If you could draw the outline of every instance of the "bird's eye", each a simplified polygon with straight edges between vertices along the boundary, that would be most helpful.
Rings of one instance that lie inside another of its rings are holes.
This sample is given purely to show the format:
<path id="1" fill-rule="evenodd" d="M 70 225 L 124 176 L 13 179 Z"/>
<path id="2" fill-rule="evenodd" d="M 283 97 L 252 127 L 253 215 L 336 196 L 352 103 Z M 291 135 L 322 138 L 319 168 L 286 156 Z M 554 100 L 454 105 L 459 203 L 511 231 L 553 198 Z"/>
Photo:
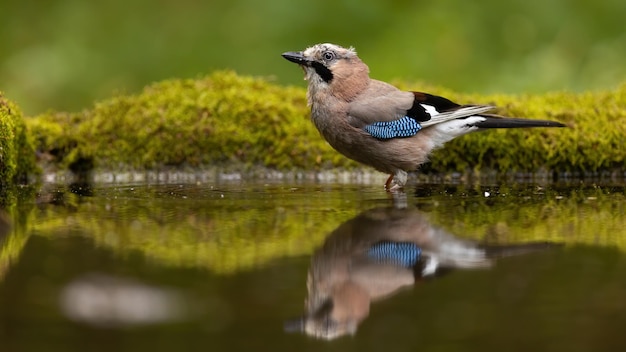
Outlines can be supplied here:
<path id="1" fill-rule="evenodd" d="M 330 61 L 336 58 L 334 53 L 330 51 L 327 51 L 322 54 L 324 60 L 326 61 Z"/>

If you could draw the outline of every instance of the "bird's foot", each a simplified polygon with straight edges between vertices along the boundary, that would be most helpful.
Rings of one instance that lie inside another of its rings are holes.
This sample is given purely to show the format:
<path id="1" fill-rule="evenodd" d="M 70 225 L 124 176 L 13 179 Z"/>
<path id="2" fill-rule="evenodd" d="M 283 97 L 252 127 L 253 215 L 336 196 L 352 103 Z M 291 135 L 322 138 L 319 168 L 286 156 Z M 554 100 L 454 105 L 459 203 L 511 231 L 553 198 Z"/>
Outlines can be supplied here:
<path id="1" fill-rule="evenodd" d="M 394 174 L 390 175 L 385 184 L 385 190 L 392 193 L 401 192 L 403 188 L 407 181 L 408 175 L 405 171 L 399 170 Z"/>

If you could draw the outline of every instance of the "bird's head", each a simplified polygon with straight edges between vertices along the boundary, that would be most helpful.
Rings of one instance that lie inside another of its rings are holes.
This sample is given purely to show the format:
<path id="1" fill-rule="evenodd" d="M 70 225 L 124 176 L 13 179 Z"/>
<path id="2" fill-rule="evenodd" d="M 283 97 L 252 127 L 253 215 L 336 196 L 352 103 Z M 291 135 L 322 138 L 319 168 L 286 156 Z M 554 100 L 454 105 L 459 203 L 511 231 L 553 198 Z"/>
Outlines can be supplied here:
<path id="1" fill-rule="evenodd" d="M 311 294 L 306 301 L 306 311 L 305 315 L 299 318 L 291 320 L 285 323 L 285 330 L 289 332 L 302 332 L 310 336 L 323 339 L 330 340 L 347 335 L 353 335 L 356 333 L 358 326 L 369 314 L 371 299 L 366 289 L 360 285 L 350 281 L 338 283 L 329 289 L 331 291 L 320 295 L 320 292 L 310 292 Z"/>
<path id="2" fill-rule="evenodd" d="M 357 87 L 367 83 L 369 76 L 369 69 L 358 57 L 356 51 L 352 48 L 346 48 L 333 44 L 326 43 L 314 45 L 300 52 L 288 52 L 281 54 L 285 59 L 298 64 L 305 70 L 305 79 L 309 81 L 309 85 L 322 85 L 333 86 L 344 89 L 348 86 Z"/>

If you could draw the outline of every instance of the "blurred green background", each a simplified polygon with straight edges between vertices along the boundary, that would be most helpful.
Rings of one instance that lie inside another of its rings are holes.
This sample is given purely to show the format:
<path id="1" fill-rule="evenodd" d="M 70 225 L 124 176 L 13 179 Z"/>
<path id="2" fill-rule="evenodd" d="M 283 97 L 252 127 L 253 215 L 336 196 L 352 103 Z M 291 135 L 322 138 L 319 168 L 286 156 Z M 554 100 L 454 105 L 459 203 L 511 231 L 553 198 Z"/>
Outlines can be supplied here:
<path id="1" fill-rule="evenodd" d="M 96 1 L 74 0 L 3 0 L 0 6 L 2 17 L 0 24 L 0 88 L 29 115 L 50 109 L 75 111 L 90 106 L 92 101 L 118 93 L 133 93 L 149 82 L 170 78 L 197 77 L 216 69 L 233 68 L 239 73 L 272 77 L 278 83 L 303 85 L 301 72 L 280 57 L 281 52 L 301 49 L 318 42 L 331 42 L 355 47 L 370 67 L 373 77 L 386 80 L 422 81 L 466 92 L 538 93 L 550 90 L 579 91 L 614 87 L 626 78 L 626 31 L 624 27 L 626 0 L 479 1 L 339 0 L 294 1 L 290 0 L 118 0 Z"/>

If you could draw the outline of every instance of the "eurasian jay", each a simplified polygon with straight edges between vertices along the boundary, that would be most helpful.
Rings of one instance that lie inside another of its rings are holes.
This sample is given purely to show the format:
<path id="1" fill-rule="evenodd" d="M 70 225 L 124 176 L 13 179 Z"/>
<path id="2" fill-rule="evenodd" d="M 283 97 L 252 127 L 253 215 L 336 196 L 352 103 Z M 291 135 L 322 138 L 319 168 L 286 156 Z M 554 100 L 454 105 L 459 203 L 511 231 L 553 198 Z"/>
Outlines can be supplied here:
<path id="1" fill-rule="evenodd" d="M 301 52 L 285 52 L 282 57 L 303 67 L 308 85 L 307 97 L 313 122 L 321 134 L 332 147 L 349 158 L 391 175 L 384 186 L 391 191 L 401 189 L 407 182 L 407 171 L 413 171 L 426 161 L 430 153 L 452 139 L 474 131 L 493 128 L 544 127 L 565 127 L 561 123 L 552 121 L 509 118 L 487 113 L 494 106 L 482 105 L 460 105 L 442 97 L 420 92 L 403 91 L 387 83 L 369 78 L 369 67 L 359 58 L 353 48 L 344 48 L 334 44 L 326 43 L 312 46 Z"/>
<path id="2" fill-rule="evenodd" d="M 550 248 L 550 243 L 530 243 L 492 246 L 484 245 L 472 240 L 458 238 L 446 231 L 431 224 L 423 213 L 416 209 L 406 208 L 382 207 L 366 211 L 342 224 L 327 237 L 322 247 L 314 253 L 307 277 L 307 293 L 304 316 L 285 323 L 285 330 L 293 332 L 302 332 L 317 338 L 332 339 L 342 336 L 355 334 L 359 325 L 369 314 L 371 303 L 388 297 L 423 280 L 436 277 L 440 274 L 455 269 L 475 269 L 492 267 L 496 258 L 520 255 Z"/>

